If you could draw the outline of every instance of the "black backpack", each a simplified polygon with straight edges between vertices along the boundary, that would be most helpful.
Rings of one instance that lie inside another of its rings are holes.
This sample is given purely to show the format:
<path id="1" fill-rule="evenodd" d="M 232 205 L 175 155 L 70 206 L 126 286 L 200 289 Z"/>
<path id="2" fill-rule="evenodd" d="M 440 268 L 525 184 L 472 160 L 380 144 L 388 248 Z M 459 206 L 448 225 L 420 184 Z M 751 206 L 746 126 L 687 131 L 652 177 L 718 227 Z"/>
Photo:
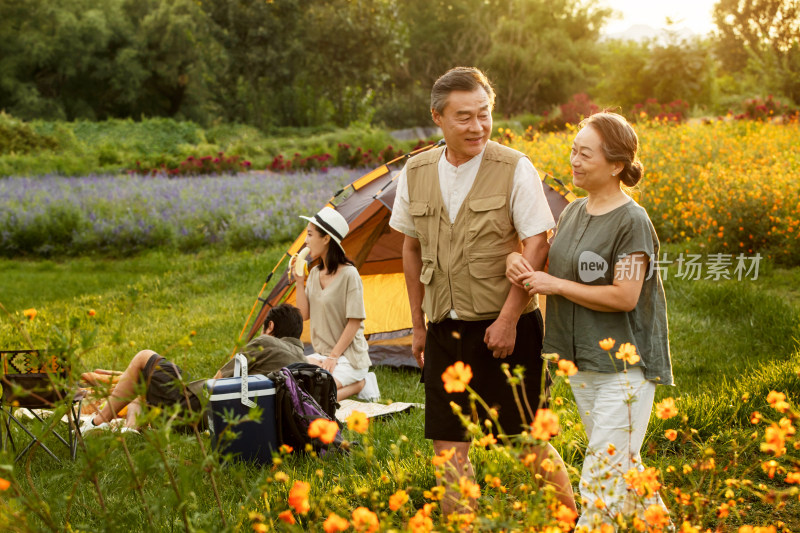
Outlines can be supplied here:
<path id="1" fill-rule="evenodd" d="M 336 399 L 336 384 L 332 375 L 321 367 L 304 363 L 296 363 L 266 375 L 275 385 L 276 396 L 275 400 L 276 422 L 279 443 L 288 445 L 297 451 L 305 451 L 307 443 L 311 445 L 315 451 L 323 451 L 332 447 L 339 448 L 342 444 L 341 430 L 337 431 L 336 439 L 329 445 L 308 436 L 308 429 L 313 420 L 321 418 L 335 422 L 341 427 L 334 414 L 339 405 Z"/>

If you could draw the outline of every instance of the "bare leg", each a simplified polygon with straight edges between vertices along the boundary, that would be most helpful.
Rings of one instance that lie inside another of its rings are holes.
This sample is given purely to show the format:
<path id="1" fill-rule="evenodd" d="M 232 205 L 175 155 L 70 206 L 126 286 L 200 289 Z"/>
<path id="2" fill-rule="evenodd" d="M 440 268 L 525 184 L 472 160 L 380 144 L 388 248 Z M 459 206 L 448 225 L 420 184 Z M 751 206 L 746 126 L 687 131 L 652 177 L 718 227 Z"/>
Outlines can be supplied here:
<path id="1" fill-rule="evenodd" d="M 574 493 L 570 482 L 566 467 L 560 455 L 551 444 L 532 448 L 529 452 L 537 456 L 534 471 L 542 475 L 545 481 L 555 489 L 555 495 L 559 502 L 577 513 L 577 508 L 574 497 Z M 545 458 L 549 458 L 555 467 L 552 472 L 542 468 L 541 463 Z"/>
<path id="2" fill-rule="evenodd" d="M 462 494 L 453 486 L 458 486 L 461 478 L 466 477 L 474 482 L 474 471 L 468 456 L 470 442 L 445 441 L 433 440 L 434 453 L 438 455 L 442 452 L 455 448 L 455 454 L 445 466 L 445 472 L 443 477 L 438 478 L 437 484 L 445 486 L 446 492 L 441 501 L 442 505 L 442 516 L 446 517 L 455 512 L 462 513 L 468 513 L 476 510 L 477 504 L 475 500 L 471 498 L 467 506 L 457 504 Z"/>
<path id="3" fill-rule="evenodd" d="M 364 388 L 366 382 L 363 378 L 362 380 L 358 381 L 346 386 L 342 386 L 338 381 L 336 381 L 337 387 L 337 401 L 340 401 L 344 399 L 357 394 Z"/>
<path id="4" fill-rule="evenodd" d="M 147 362 L 156 352 L 149 350 L 142 350 L 135 355 L 122 375 L 103 409 L 94 417 L 93 422 L 96 425 L 113 420 L 118 412 L 136 398 L 136 386 Z"/>
<path id="5" fill-rule="evenodd" d="M 136 421 L 137 417 L 141 414 L 142 410 L 142 405 L 141 398 L 138 397 L 129 403 L 126 415 L 126 427 L 137 429 L 137 425 Z"/>

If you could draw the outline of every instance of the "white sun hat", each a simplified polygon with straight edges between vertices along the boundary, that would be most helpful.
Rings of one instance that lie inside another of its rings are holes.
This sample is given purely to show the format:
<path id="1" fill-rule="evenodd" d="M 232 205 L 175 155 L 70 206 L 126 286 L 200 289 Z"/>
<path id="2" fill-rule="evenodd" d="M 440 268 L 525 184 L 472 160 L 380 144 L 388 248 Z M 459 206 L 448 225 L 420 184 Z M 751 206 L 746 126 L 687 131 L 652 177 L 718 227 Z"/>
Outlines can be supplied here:
<path id="1" fill-rule="evenodd" d="M 333 208 L 326 206 L 312 217 L 301 216 L 299 217 L 310 222 L 329 235 L 334 242 L 344 251 L 341 241 L 347 236 L 350 227 L 344 217 Z"/>

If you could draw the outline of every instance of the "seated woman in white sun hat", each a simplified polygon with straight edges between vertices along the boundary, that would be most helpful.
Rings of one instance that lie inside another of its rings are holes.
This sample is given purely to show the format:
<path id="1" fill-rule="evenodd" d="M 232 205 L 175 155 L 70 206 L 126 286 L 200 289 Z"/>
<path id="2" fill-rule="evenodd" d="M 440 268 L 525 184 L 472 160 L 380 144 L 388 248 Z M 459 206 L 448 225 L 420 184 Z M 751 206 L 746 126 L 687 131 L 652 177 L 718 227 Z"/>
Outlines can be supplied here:
<path id="1" fill-rule="evenodd" d="M 365 310 L 362 281 L 354 264 L 346 255 L 342 242 L 349 230 L 349 225 L 342 215 L 330 207 L 325 207 L 312 217 L 300 216 L 308 222 L 306 244 L 311 259 L 319 258 L 321 262 L 306 275 L 298 273 L 295 268 L 296 255 L 290 263 L 290 271 L 296 278 L 296 303 L 302 314 L 304 320 L 310 319 L 310 338 L 315 353 L 307 357 L 309 362 L 319 366 L 332 373 L 337 385 L 339 401 L 355 394 L 364 399 L 371 400 L 380 398 L 375 373 L 368 372 L 370 364 L 367 342 L 364 335 Z"/>

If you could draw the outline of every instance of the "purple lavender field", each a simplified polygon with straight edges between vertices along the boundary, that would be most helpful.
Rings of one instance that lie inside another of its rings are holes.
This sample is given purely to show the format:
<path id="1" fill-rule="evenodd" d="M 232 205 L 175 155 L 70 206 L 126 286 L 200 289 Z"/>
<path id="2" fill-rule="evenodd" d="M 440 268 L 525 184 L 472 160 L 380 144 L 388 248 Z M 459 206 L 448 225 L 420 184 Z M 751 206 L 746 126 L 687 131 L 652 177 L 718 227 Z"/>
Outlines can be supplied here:
<path id="1" fill-rule="evenodd" d="M 255 171 L 233 175 L 208 176 L 178 179 L 163 177 L 121 176 L 89 176 L 77 178 L 46 176 L 29 178 L 13 177 L 0 179 L 0 255 L 8 257 L 92 254 L 128 255 L 149 249 L 166 248 L 188 251 L 214 245 L 236 248 L 254 248 L 289 240 L 297 235 L 304 223 L 297 215 L 314 213 L 343 185 L 358 177 L 362 172 L 334 168 L 326 173 L 303 173 L 281 174 Z"/>

